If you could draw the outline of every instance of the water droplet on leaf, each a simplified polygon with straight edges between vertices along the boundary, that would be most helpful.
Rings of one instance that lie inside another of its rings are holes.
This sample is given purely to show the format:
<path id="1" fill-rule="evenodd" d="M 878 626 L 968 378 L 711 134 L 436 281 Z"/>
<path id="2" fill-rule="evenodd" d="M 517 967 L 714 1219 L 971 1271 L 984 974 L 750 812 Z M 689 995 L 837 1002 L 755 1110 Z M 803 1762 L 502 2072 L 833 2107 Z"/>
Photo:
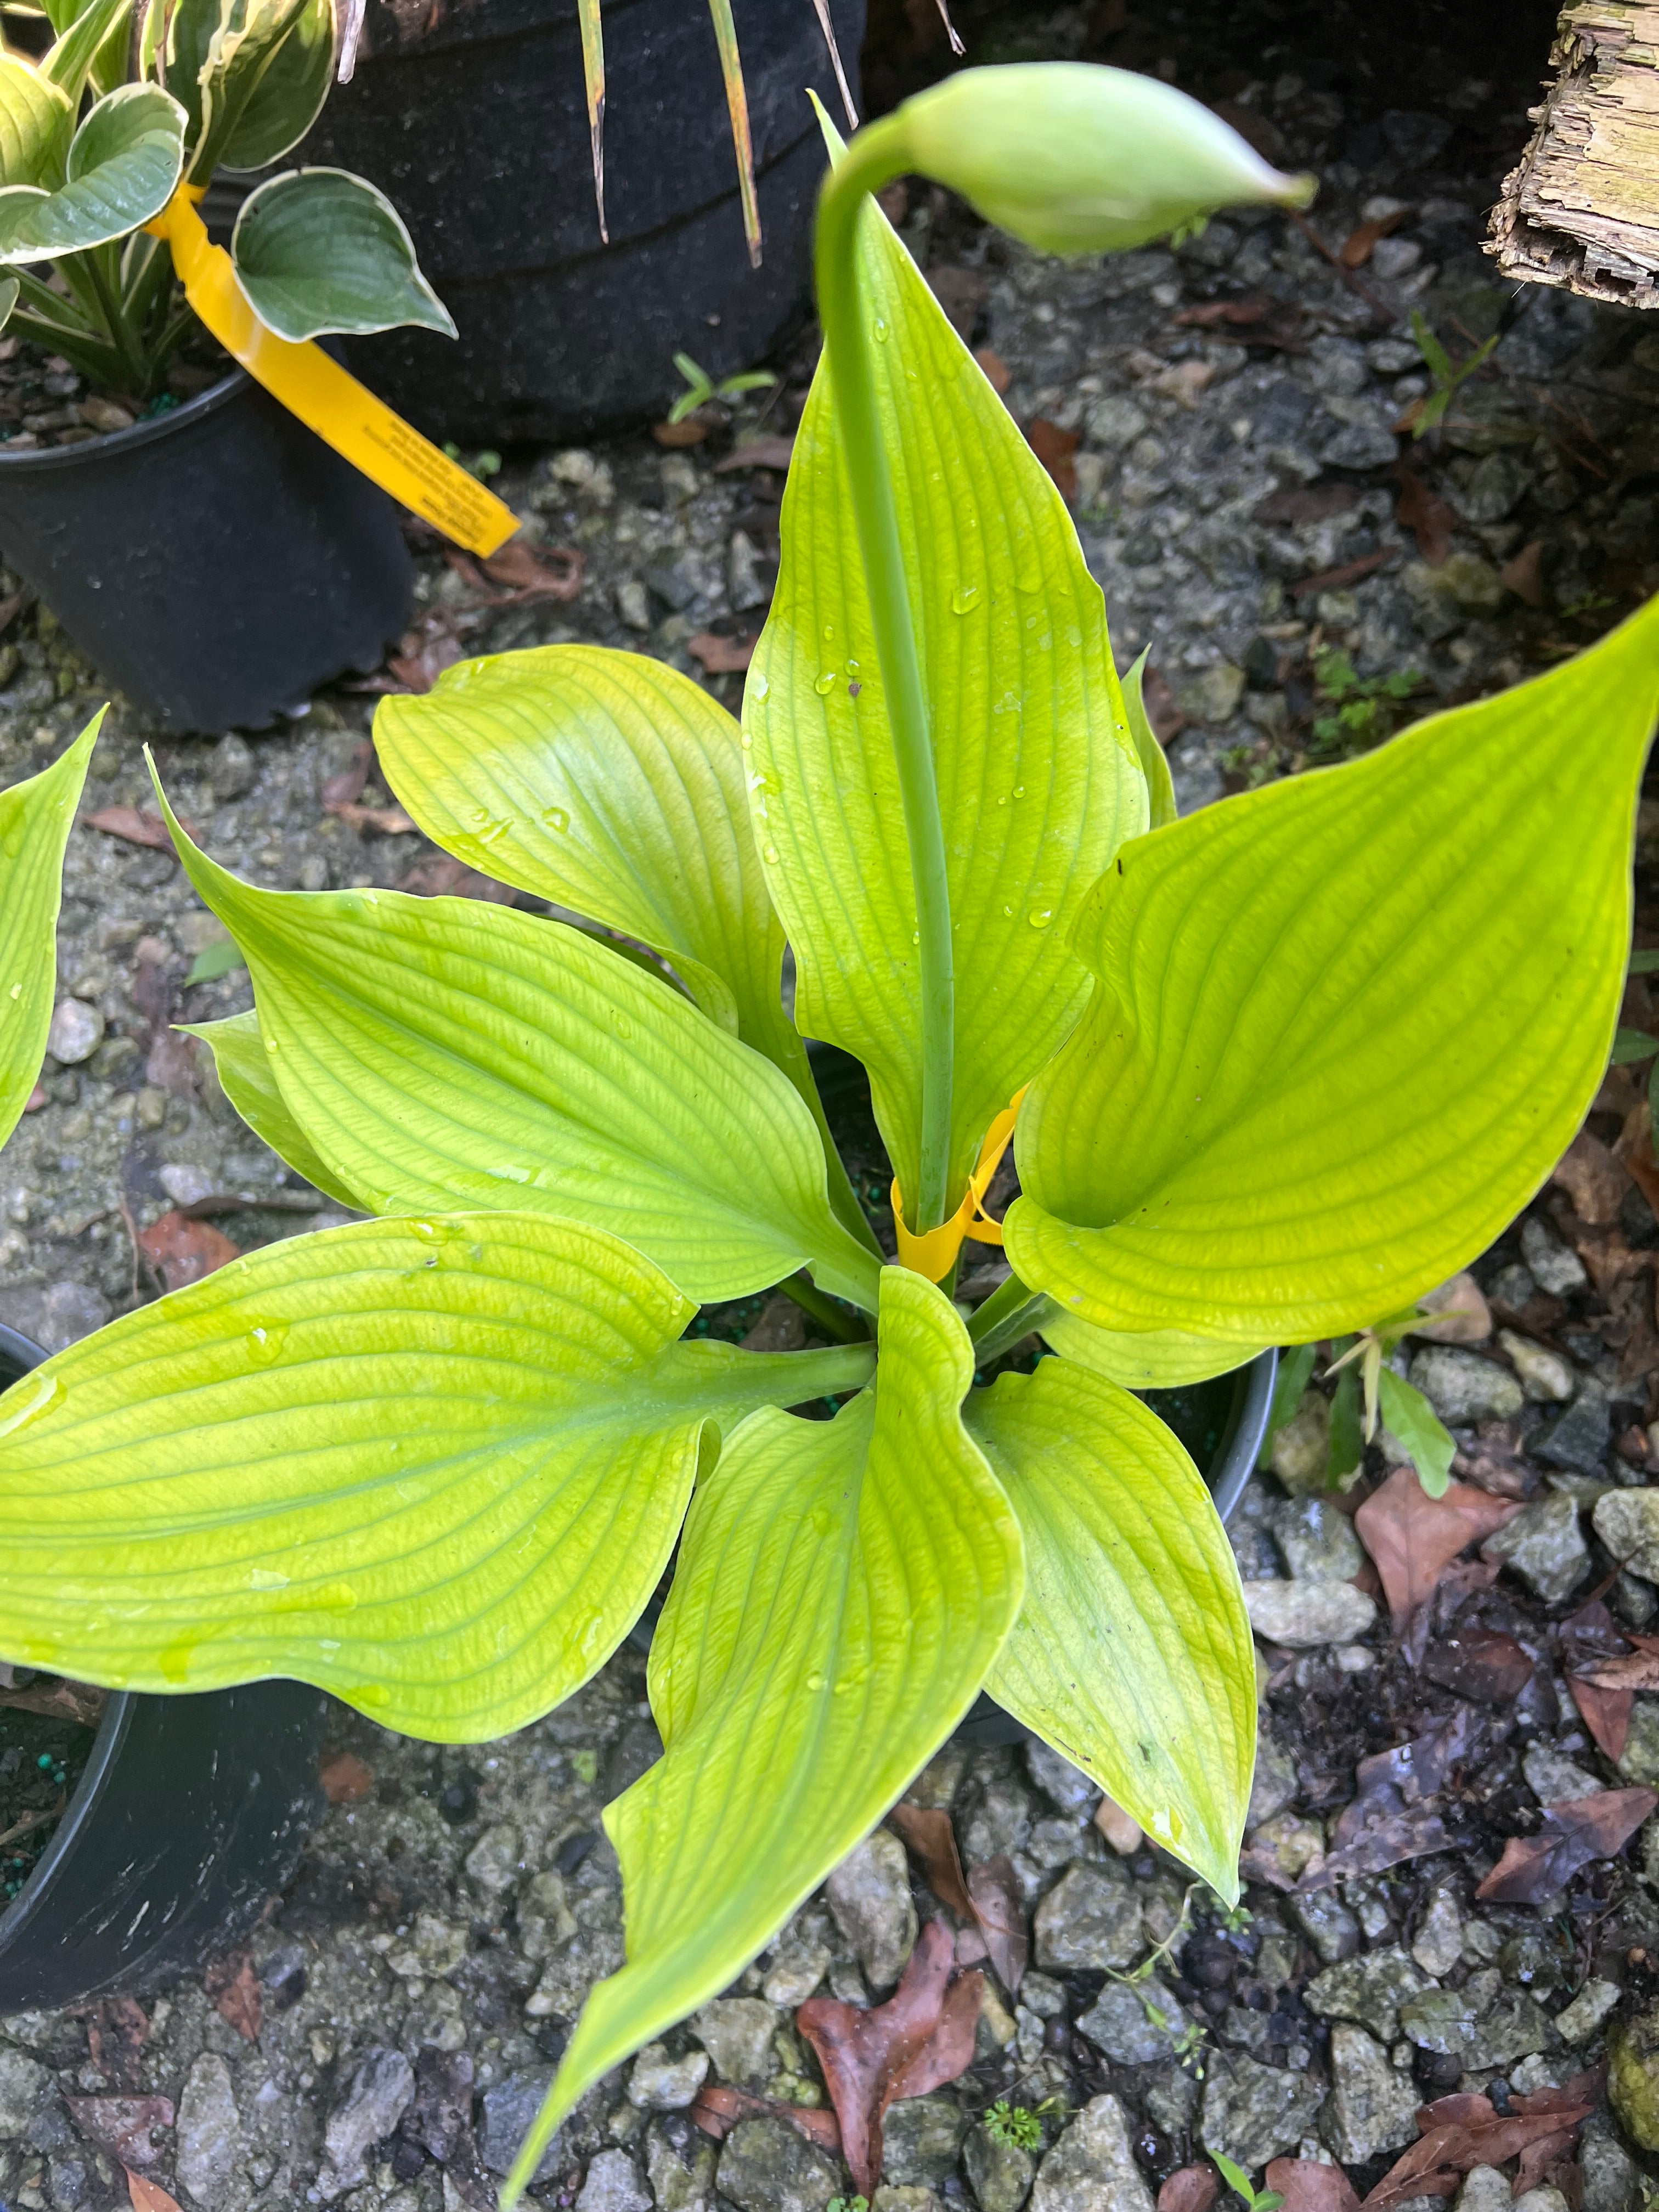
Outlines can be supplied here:
<path id="1" fill-rule="evenodd" d="M 952 611 L 958 615 L 964 615 L 976 605 L 980 597 L 980 588 L 975 583 L 958 586 L 953 593 L 951 602 Z"/>
<path id="2" fill-rule="evenodd" d="M 279 1358 L 289 1334 L 289 1324 L 279 1322 L 255 1324 L 247 1331 L 245 1341 L 246 1354 L 251 1363 L 258 1366 L 270 1365 Z"/>
<path id="3" fill-rule="evenodd" d="M 763 700 L 769 695 L 769 681 L 763 672 L 755 672 L 750 678 L 750 688 L 755 698 Z"/>
<path id="4" fill-rule="evenodd" d="M 541 818 L 544 828 L 556 833 L 563 833 L 568 830 L 569 823 L 569 814 L 562 807 L 554 806 L 544 811 Z"/>
<path id="5" fill-rule="evenodd" d="M 1051 924 L 1053 918 L 1052 910 L 1048 908 L 1033 908 L 1027 914 L 1027 920 L 1030 926 L 1036 929 L 1044 929 Z"/>
<path id="6" fill-rule="evenodd" d="M 780 857 L 778 850 L 775 845 L 769 843 L 763 848 L 763 857 L 767 865 L 777 865 Z"/>
<path id="7" fill-rule="evenodd" d="M 814 684 L 815 691 L 820 696 L 827 695 L 834 687 L 837 679 L 835 671 L 826 671 L 818 676 Z"/>

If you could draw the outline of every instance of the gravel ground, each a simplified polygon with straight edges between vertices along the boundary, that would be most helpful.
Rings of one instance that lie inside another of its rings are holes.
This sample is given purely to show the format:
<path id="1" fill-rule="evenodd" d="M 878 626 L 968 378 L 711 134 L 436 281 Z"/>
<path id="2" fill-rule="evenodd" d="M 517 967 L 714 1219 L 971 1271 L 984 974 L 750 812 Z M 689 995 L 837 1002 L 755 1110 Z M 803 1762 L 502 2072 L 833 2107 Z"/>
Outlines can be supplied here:
<path id="1" fill-rule="evenodd" d="M 1490 2087 L 1494 2109 L 1598 2063 L 1611 2035 L 1624 2118 L 1659 2147 L 1659 2033 L 1648 1953 L 1659 1958 L 1659 1825 L 1523 1905 L 1474 1898 L 1508 1839 L 1548 1834 L 1547 1807 L 1659 1782 L 1659 1698 L 1637 1695 L 1617 1765 L 1590 1740 L 1564 1675 L 1589 1635 L 1613 1652 L 1659 1608 L 1654 1215 L 1621 1164 L 1571 1181 L 1477 1264 L 1496 1331 L 1474 1348 L 1419 1347 L 1412 1370 L 1460 1435 L 1463 1480 L 1522 1512 L 1454 1572 L 1412 1635 L 1392 1633 L 1352 1514 L 1387 1476 L 1382 1452 L 1340 1500 L 1310 1494 L 1327 1414 L 1316 1389 L 1240 1510 L 1236 1539 L 1262 1641 L 1262 1745 L 1244 1916 L 1189 1910 L 1170 1864 L 1107 1818 L 1084 1778 L 1040 1751 L 945 1752 L 909 1795 L 951 1811 L 968 1866 L 1006 1856 L 1034 1931 L 1033 1964 L 1018 1990 L 988 1983 L 974 2067 L 956 2084 L 892 2108 L 880 2212 L 966 2201 L 994 2212 L 1146 2212 L 1168 2177 L 1206 2152 L 1340 2160 L 1364 2194 L 1415 2136 L 1420 2100 Z M 1144 27 L 1109 7 L 969 13 L 976 52 L 1098 52 L 1228 100 L 1276 156 L 1322 177 L 1310 233 L 1279 218 L 1219 220 L 1187 246 L 1069 268 L 1024 254 L 925 189 L 895 210 L 951 314 L 1007 374 L 1007 404 L 1074 476 L 1076 516 L 1126 660 L 1150 644 L 1162 729 L 1186 807 L 1367 744 L 1411 714 L 1510 684 L 1584 643 L 1658 583 L 1659 337 L 1638 318 L 1497 282 L 1478 241 L 1547 40 L 1470 23 L 1370 25 L 1332 9 L 1279 44 L 1248 7 L 1200 26 L 1170 8 Z M 439 1753 L 337 1711 L 331 1808 L 252 1947 L 251 1967 L 86 2016 L 0 2021 L 0 2202 L 19 2212 L 133 2203 L 122 2161 L 200 2212 L 337 2203 L 356 2212 L 447 2212 L 489 2204 L 591 1981 L 620 1963 L 620 1888 L 599 1813 L 656 1754 L 639 1657 L 626 1651 L 568 1706 L 507 1742 Z M 60 954 L 62 997 L 40 1099 L 0 1158 L 0 1319 L 58 1349 L 214 1256 L 202 1222 L 243 1249 L 342 1218 L 241 1128 L 194 1045 L 169 1029 L 246 1006 L 246 975 L 185 981 L 219 934 L 168 854 L 83 825 L 70 838 Z M 816 1989 L 859 2003 L 886 1993 L 937 1899 L 882 1830 L 722 2001 L 591 2095 L 554 2146 L 539 2196 L 588 2212 L 821 2212 L 847 2178 L 781 2118 L 750 2118 L 719 2145 L 687 2117 L 705 2078 L 798 2107 L 825 2101 L 793 2010 Z M 428 546 L 413 660 L 580 638 L 642 649 L 692 669 L 760 626 L 776 554 L 777 469 L 723 465 L 738 438 L 787 435 L 811 357 L 805 343 L 769 402 L 678 451 L 649 440 L 510 459 L 499 486 L 546 544 L 584 555 L 578 598 L 501 608 Z M 361 757 L 374 701 L 337 690 L 279 732 L 155 746 L 170 794 L 216 856 L 267 886 L 447 885 L 431 848 L 393 826 L 371 771 L 354 816 L 325 805 Z M 42 610 L 24 608 L 0 642 L 0 781 L 44 765 L 104 698 L 95 675 Z M 1529 2212 L 1640 2212 L 1656 2171 L 1601 2104 L 1522 2192 Z M 1409 326 L 1417 309 L 1455 359 L 1504 333 L 1435 432 L 1414 442 L 1395 426 L 1432 387 Z M 118 702 L 94 766 L 87 811 L 150 805 L 137 721 Z M 1318 1887 L 1322 1858 L 1353 1840 L 1356 1798 L 1424 1849 Z M 1375 1754 L 1432 1738 L 1439 1778 L 1382 1804 Z M 999 2097 L 1042 2115 L 1033 2151 L 1000 2142 L 982 2115 Z M 1638 1093 L 1611 1078 L 1591 1133 L 1613 1146 Z M 1495 2212 L 1511 2189 L 1483 2167 L 1462 2184 L 1464 2212 Z M 1365 264 L 1344 274 L 1328 256 L 1365 222 L 1379 233 Z M 896 82 L 931 64 L 900 50 L 878 63 Z M 1644 875 L 1638 936 L 1659 942 Z"/>

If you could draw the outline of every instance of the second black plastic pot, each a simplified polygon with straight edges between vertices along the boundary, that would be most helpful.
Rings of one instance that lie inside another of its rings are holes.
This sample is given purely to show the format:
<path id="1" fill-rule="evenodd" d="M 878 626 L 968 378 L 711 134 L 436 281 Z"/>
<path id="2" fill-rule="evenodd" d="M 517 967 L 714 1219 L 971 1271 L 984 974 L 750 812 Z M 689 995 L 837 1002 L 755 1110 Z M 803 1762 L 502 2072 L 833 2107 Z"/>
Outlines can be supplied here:
<path id="1" fill-rule="evenodd" d="M 346 672 L 371 672 L 409 622 L 414 572 L 392 501 L 239 370 L 175 410 L 82 444 L 14 453 L 0 444 L 0 554 L 35 590 L 100 673 L 163 732 L 212 733 L 268 726 L 285 711 L 303 709 L 314 689 Z"/>
<path id="2" fill-rule="evenodd" d="M 306 1834 L 324 1808 L 317 1775 L 325 1702 L 315 1689 L 272 1680 L 222 1692 L 163 1697 L 116 1693 L 108 1698 L 88 1761 L 64 1816 L 30 1878 L 0 1920 L 0 2016 L 26 2010 L 58 2010 L 116 1990 L 126 1993 L 196 1972 L 244 1936 L 295 1871 Z M 8 1386 L 46 1356 L 17 1332 L 0 1327 L 0 1387 Z"/>

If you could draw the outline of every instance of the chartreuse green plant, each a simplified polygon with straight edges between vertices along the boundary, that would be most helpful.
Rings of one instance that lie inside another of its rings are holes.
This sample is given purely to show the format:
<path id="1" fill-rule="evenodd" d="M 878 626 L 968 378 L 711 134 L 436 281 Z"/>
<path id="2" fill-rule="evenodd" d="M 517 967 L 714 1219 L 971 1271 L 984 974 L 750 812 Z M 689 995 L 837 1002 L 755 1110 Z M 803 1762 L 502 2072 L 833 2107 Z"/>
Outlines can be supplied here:
<path id="1" fill-rule="evenodd" d="M 52 1010 L 56 976 L 55 927 L 60 902 L 62 868 L 65 848 L 102 716 L 101 713 L 49 769 L 0 793 L 0 1145 L 8 1140 L 16 1126 L 43 1064 Z"/>
<path id="2" fill-rule="evenodd" d="M 1294 203 L 1303 191 L 1169 87 L 1107 70 L 1048 66 L 962 73 L 836 152 L 819 215 L 819 289 L 828 346 L 794 448 L 778 587 L 738 725 L 692 683 L 645 659 L 574 645 L 467 663 L 378 715 L 381 764 L 404 807 L 446 850 L 577 915 L 582 927 L 492 905 L 361 890 L 279 894 L 240 883 L 173 827 L 189 876 L 246 956 L 256 1010 L 204 1030 L 240 1110 L 295 1166 L 380 1219 L 255 1252 L 47 1362 L 0 1450 L 0 1647 L 8 1657 L 160 1691 L 292 1674 L 432 1740 L 477 1740 L 542 1713 L 605 1662 L 678 1550 L 648 1674 L 665 1755 L 606 1813 L 626 1884 L 627 1963 L 592 1994 L 507 2191 L 520 2192 L 552 2129 L 593 2081 L 734 1978 L 952 1729 L 982 1684 L 1231 1902 L 1255 1741 L 1254 1658 L 1235 1564 L 1197 1469 L 1131 1387 L 1226 1371 L 1264 1345 L 1347 1334 L 1412 1306 L 1507 1224 L 1560 1155 L 1605 1066 L 1627 951 L 1632 809 L 1659 688 L 1659 611 L 1513 695 L 1442 714 L 1370 756 L 1181 819 L 1061 501 L 871 199 L 896 173 L 933 175 L 1042 246 L 1127 246 L 1240 198 Z M 833 1149 L 779 981 L 786 939 L 794 952 L 799 1025 L 862 1060 L 895 1173 L 902 1265 L 884 1265 Z M 840 1343 L 769 1358 L 681 1337 L 695 1308 L 782 1283 Z M 1011 1279 L 967 1320 L 945 1292 L 1015 1102 L 1022 1194 L 1006 1217 Z M 1057 1356 L 975 1382 L 1035 1328 Z"/>
<path id="3" fill-rule="evenodd" d="M 93 380 L 142 400 L 157 391 L 195 319 L 174 284 L 168 246 L 145 229 L 180 188 L 205 189 L 216 169 L 262 170 L 291 150 L 311 128 L 328 94 L 337 43 L 334 0 L 188 0 L 135 8 L 135 0 L 46 0 L 54 41 L 41 58 L 0 49 L 0 322 L 67 359 Z M 389 200 L 369 183 L 339 169 L 310 167 L 265 178 L 245 200 L 229 246 L 240 283 L 260 322 L 289 340 L 416 325 L 455 335 L 452 320 L 420 273 L 409 235 Z"/>

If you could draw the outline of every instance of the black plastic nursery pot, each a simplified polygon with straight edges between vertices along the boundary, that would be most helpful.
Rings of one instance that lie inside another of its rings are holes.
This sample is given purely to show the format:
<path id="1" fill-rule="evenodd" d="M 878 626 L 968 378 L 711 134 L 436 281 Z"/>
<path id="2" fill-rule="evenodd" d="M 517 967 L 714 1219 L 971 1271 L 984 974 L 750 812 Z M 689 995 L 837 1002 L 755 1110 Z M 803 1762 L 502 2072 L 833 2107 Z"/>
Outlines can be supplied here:
<path id="1" fill-rule="evenodd" d="M 0 552 L 56 614 L 76 645 L 154 726 L 173 734 L 259 728 L 306 706 L 313 690 L 346 672 L 372 672 L 409 622 L 414 571 L 392 501 L 239 369 L 179 408 L 84 443 L 13 453 L 0 444 Z"/>
<path id="2" fill-rule="evenodd" d="M 351 168 L 386 191 L 410 230 L 425 272 L 457 322 L 459 343 L 422 331 L 392 331 L 351 343 L 353 367 L 427 434 L 494 447 L 512 440 L 578 438 L 660 412 L 681 386 L 671 357 L 684 350 L 716 378 L 753 367 L 805 309 L 810 292 L 811 222 L 825 155 L 808 88 L 844 129 L 847 123 L 813 0 L 736 0 L 734 13 L 747 90 L 765 247 L 761 268 L 750 267 L 723 85 L 706 0 L 605 0 L 606 246 L 599 235 L 576 0 L 371 0 L 355 78 L 335 90 L 300 158 Z M 839 50 L 856 99 L 866 0 L 830 0 Z"/>
<path id="3" fill-rule="evenodd" d="M 198 1971 L 251 1929 L 267 1901 L 292 1877 L 306 1834 L 324 1807 L 317 1774 L 325 1704 L 318 1692 L 294 1682 L 269 1681 L 228 1691 L 165 1697 L 112 1693 L 106 1703 L 88 1760 L 64 1815 L 28 1881 L 0 1918 L 0 2016 L 24 2010 L 58 2010 L 111 1992 L 149 1988 Z M 35 1344 L 0 1327 L 0 1387 L 8 1386 L 46 1356 Z"/>

